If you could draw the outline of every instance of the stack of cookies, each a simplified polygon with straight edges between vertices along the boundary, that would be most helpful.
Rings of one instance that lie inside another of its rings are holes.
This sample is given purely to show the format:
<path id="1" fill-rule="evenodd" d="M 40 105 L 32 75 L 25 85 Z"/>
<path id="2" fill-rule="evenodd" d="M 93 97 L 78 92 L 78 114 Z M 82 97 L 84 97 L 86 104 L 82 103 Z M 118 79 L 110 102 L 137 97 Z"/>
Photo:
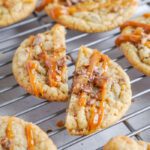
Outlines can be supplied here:
<path id="1" fill-rule="evenodd" d="M 61 24 L 56 24 L 48 31 L 36 35 L 32 35 L 21 43 L 19 47 L 15 52 L 12 65 L 13 73 L 17 82 L 29 93 L 37 97 L 50 101 L 61 102 L 69 100 L 69 105 L 67 109 L 66 123 L 65 125 L 68 132 L 72 135 L 87 135 L 115 124 L 120 118 L 124 116 L 131 104 L 132 91 L 131 90 L 130 80 L 128 76 L 120 66 L 109 58 L 107 55 L 103 54 L 97 49 L 93 49 L 83 46 L 79 48 L 78 56 L 76 61 L 71 93 L 69 93 L 67 68 L 66 45 L 65 37 L 66 33 L 65 27 L 72 29 L 90 33 L 108 31 L 120 26 L 121 33 L 116 40 L 116 46 L 119 46 L 130 63 L 138 70 L 150 77 L 150 14 L 146 14 L 131 21 L 127 21 L 134 13 L 138 5 L 136 0 L 104 0 L 106 1 L 98 0 L 43 0 L 39 6 L 35 10 L 39 12 L 44 9 L 51 18 Z M 57 149 L 53 143 L 44 132 L 35 125 L 14 117 L 7 117 L 0 117 L 0 149 L 23 150 L 23 149 L 32 150 L 36 149 L 43 150 L 53 150 Z M 9 25 L 27 17 L 35 8 L 36 0 L 0 0 L 0 27 Z M 142 142 L 136 142 L 126 137 L 119 136 L 113 139 L 106 145 L 104 146 L 104 150 L 124 150 L 124 147 L 129 146 L 129 149 L 141 149 L 134 147 L 138 146 L 142 148 L 145 143 L 148 148 L 149 144 Z M 119 142 L 124 143 L 124 145 L 118 145 Z"/>

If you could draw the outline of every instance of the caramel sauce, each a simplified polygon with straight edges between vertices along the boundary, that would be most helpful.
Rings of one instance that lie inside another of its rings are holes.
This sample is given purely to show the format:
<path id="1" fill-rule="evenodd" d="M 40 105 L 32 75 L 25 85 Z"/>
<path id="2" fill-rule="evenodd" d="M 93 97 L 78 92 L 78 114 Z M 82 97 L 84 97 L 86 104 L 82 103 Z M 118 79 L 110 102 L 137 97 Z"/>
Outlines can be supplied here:
<path id="1" fill-rule="evenodd" d="M 84 92 L 82 92 L 80 96 L 79 103 L 80 106 L 85 106 L 86 104 L 86 93 Z"/>
<path id="2" fill-rule="evenodd" d="M 57 87 L 58 85 L 57 80 L 56 82 L 56 78 L 57 72 L 56 74 L 57 63 L 54 57 L 51 57 L 47 59 L 45 63 L 48 68 L 48 73 L 49 85 L 52 87 Z"/>
<path id="3" fill-rule="evenodd" d="M 57 69 L 57 65 L 56 56 L 60 55 L 59 54 L 59 52 L 54 53 L 50 58 L 46 52 L 42 52 L 39 56 L 40 59 L 44 61 L 42 62 L 44 62 L 46 67 L 47 67 L 48 71 L 48 82 L 49 82 L 48 84 L 52 87 L 57 87 L 58 85 L 57 79 L 56 78 L 57 74 L 56 69 Z M 64 71 L 65 71 L 65 67 L 62 67 L 61 70 L 62 74 L 61 72 L 62 75 Z M 62 76 L 60 77 L 63 78 Z"/>
<path id="4" fill-rule="evenodd" d="M 97 106 L 95 106 L 95 103 L 90 109 L 90 117 L 88 122 L 89 130 L 91 131 L 95 129 L 101 124 L 103 117 L 104 113 L 104 109 L 103 104 L 105 100 L 106 92 L 106 86 L 107 80 L 105 80 L 102 82 L 102 86 L 100 88 L 98 93 L 101 93 L 100 96 L 98 94 L 98 100 L 100 101 L 100 105 L 98 109 L 98 112 L 97 110 Z M 102 54 L 96 50 L 94 50 L 94 51 L 90 58 L 89 63 L 89 67 L 87 69 L 87 73 L 89 76 L 89 78 L 92 78 L 95 66 L 97 66 L 98 63 L 102 62 L 102 68 L 104 69 L 104 73 L 101 75 L 103 76 L 107 75 L 106 74 L 109 58 L 106 55 Z M 86 104 L 86 94 L 87 93 L 83 92 L 81 94 L 78 102 L 80 106 L 85 106 Z M 97 121 L 95 124 L 95 119 L 97 116 Z"/>
<path id="5" fill-rule="evenodd" d="M 42 60 L 46 67 L 47 67 L 48 71 L 48 82 L 49 82 L 48 84 L 52 87 L 57 87 L 58 85 L 56 78 L 57 72 L 56 74 L 57 63 L 55 59 L 55 55 L 51 57 L 48 56 L 46 52 L 43 52 L 38 56 L 40 60 Z M 33 71 L 37 69 L 38 66 L 31 59 L 32 58 L 30 52 L 29 55 L 28 61 L 27 61 L 26 65 L 27 71 L 29 75 L 29 80 L 31 84 L 32 89 L 35 95 L 38 96 L 41 94 L 43 97 L 44 93 L 43 87 L 42 83 L 38 82 L 36 84 L 36 77 Z M 64 71 L 63 69 L 62 71 Z"/>
<path id="6" fill-rule="evenodd" d="M 60 5 L 55 7 L 51 9 L 49 13 L 52 18 L 56 19 L 61 15 L 72 15 L 77 12 L 88 11 L 92 11 L 98 9 L 106 8 L 109 9 L 113 9 L 113 7 L 117 6 L 115 5 L 120 5 L 125 6 L 129 4 L 129 2 L 127 1 L 122 1 L 124 2 L 120 1 L 118 4 L 118 1 L 115 2 L 112 0 L 109 1 L 102 4 L 100 4 L 96 2 L 85 2 L 87 1 L 80 3 L 76 3 L 78 4 L 68 7 L 62 6 Z M 133 1 L 132 1 L 133 4 L 135 2 Z M 131 0 L 130 3 L 131 4 Z"/>
<path id="7" fill-rule="evenodd" d="M 91 131 L 98 127 L 102 122 L 104 114 L 104 105 L 103 107 L 104 103 L 104 102 L 106 94 L 106 81 L 104 85 L 103 83 L 103 87 L 100 89 L 101 93 L 101 98 L 98 100 L 100 100 L 100 104 L 97 114 L 96 112 L 96 107 L 95 106 L 91 107 L 91 114 L 89 122 L 89 130 Z M 97 115 L 98 115 L 98 120 L 96 124 L 94 121 L 94 120 L 96 116 Z"/>
<path id="8" fill-rule="evenodd" d="M 129 21 L 127 22 L 122 25 L 121 25 L 120 29 L 121 28 L 122 31 L 125 27 L 130 26 L 135 28 L 139 27 L 143 28 L 143 29 L 146 33 L 150 33 L 150 24 L 146 24 L 138 22 L 133 21 Z"/>
<path id="9" fill-rule="evenodd" d="M 35 95 L 38 96 L 39 96 L 40 92 L 37 88 L 35 84 L 35 82 L 36 78 L 33 72 L 33 69 L 34 71 L 37 67 L 37 65 L 31 60 L 29 60 L 26 65 L 29 76 L 29 79 L 31 84 L 32 90 L 33 90 Z"/>
<path id="10" fill-rule="evenodd" d="M 90 59 L 89 65 L 90 64 L 87 70 L 87 72 L 89 76 L 89 77 L 93 77 L 92 76 L 94 70 L 94 67 L 97 65 L 100 60 L 101 57 L 99 52 L 96 50 L 95 50 L 92 55 Z M 85 106 L 86 104 L 86 93 L 84 92 L 82 92 L 80 96 L 79 101 L 78 101 L 80 106 Z"/>
<path id="11" fill-rule="evenodd" d="M 11 116 L 8 120 L 8 124 L 6 130 L 6 135 L 9 140 L 13 140 L 14 136 L 13 129 L 12 131 L 12 126 L 13 118 Z M 12 144 L 11 143 L 9 150 L 13 150 L 14 149 Z"/>
<path id="12" fill-rule="evenodd" d="M 145 18 L 150 18 L 150 13 L 147 13 L 143 15 Z"/>
<path id="13" fill-rule="evenodd" d="M 130 34 L 122 35 L 121 35 L 117 38 L 115 42 L 117 46 L 120 46 L 120 44 L 126 42 L 130 42 L 134 44 L 140 43 L 141 42 L 142 34 L 142 28 L 144 31 L 145 32 L 149 34 L 150 32 L 150 24 L 146 24 L 138 22 L 133 21 L 129 21 L 125 23 L 120 27 L 121 29 L 122 30 L 127 27 L 130 26 L 134 28 L 136 28 L 134 32 Z M 139 27 L 141 28 L 138 28 Z"/>
<path id="14" fill-rule="evenodd" d="M 6 135 L 8 139 L 13 139 L 14 138 L 14 134 L 12 130 L 12 126 L 13 118 L 11 116 L 8 121 L 8 124 L 6 130 Z"/>
<path id="15" fill-rule="evenodd" d="M 131 34 L 129 35 L 121 35 L 116 39 L 115 44 L 118 46 L 120 46 L 120 44 L 126 42 L 130 42 L 135 44 L 140 42 L 141 40 L 141 36 L 137 35 L 133 35 Z"/>
<path id="16" fill-rule="evenodd" d="M 34 142 L 34 138 L 33 135 L 34 137 L 33 132 L 32 126 L 33 125 L 29 124 L 25 126 L 27 127 L 25 129 L 27 140 L 27 144 L 28 150 L 34 150 L 34 144 L 35 146 Z"/>
<path id="17" fill-rule="evenodd" d="M 94 104 L 90 109 L 90 115 L 91 113 L 90 118 L 88 124 L 90 132 L 91 131 L 96 127 L 96 123 L 95 125 L 94 120 L 96 114 L 95 109 L 96 111 L 96 108 Z"/>
<path id="18" fill-rule="evenodd" d="M 63 15 L 67 15 L 68 13 L 68 9 L 66 7 L 60 6 L 56 6 L 58 7 L 55 7 L 49 10 L 51 11 L 49 12 L 51 17 L 54 19 L 56 19 L 60 16 Z"/>

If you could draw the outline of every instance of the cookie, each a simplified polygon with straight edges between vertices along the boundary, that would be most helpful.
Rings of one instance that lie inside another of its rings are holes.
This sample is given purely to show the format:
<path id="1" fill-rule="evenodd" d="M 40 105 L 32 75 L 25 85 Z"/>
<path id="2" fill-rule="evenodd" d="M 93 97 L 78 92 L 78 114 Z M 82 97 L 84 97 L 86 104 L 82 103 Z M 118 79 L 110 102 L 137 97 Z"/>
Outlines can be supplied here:
<path id="1" fill-rule="evenodd" d="M 149 150 L 150 148 L 150 143 L 147 143 L 143 141 L 136 141 L 126 136 L 119 136 L 112 138 L 103 148 L 103 150 Z"/>
<path id="2" fill-rule="evenodd" d="M 104 1 L 100 0 L 75 0 L 57 1 L 46 0 L 42 0 L 44 1 L 42 4 L 45 2 L 46 7 L 45 8 L 46 13 L 54 20 L 59 23 L 71 29 L 78 30 L 83 32 L 87 32 L 91 33 L 96 32 L 102 32 L 114 29 L 127 20 L 133 15 L 138 5 L 136 0 L 129 0 L 131 1 L 125 0 L 108 0 Z M 41 7 L 36 10 L 40 10 L 43 8 Z M 47 5 L 48 1 L 50 3 Z"/>
<path id="3" fill-rule="evenodd" d="M 33 124 L 20 119 L 15 117 L 5 116 L 4 117 L 0 117 L 0 150 L 35 150 L 33 149 L 40 150 L 55 150 L 57 149 L 53 142 L 52 141 L 47 135 L 44 131 L 43 131 L 37 126 Z"/>
<path id="4" fill-rule="evenodd" d="M 23 19 L 24 19 L 30 15 L 33 11 L 35 9 L 37 0 L 0 0 L 0 27 L 6 26 L 17 22 Z"/>
<path id="5" fill-rule="evenodd" d="M 146 14 L 132 21 L 129 21 L 125 23 L 121 26 L 121 34 L 116 40 L 116 45 L 120 47 L 125 56 L 131 64 L 131 65 L 144 74 L 148 76 L 150 76 L 150 14 Z"/>
<path id="6" fill-rule="evenodd" d="M 43 98 L 49 101 L 63 101 L 67 100 L 68 96 L 67 71 L 66 58 L 65 29 L 63 26 L 57 24 L 49 31 L 32 36 L 22 42 L 20 46 L 16 51 L 14 55 L 12 66 L 13 73 L 18 83 L 25 89 L 30 93 L 38 97 Z"/>
<path id="7" fill-rule="evenodd" d="M 72 88 L 72 91 L 66 118 L 66 127 L 69 133 L 73 135 L 86 135 L 94 132 L 101 129 L 106 128 L 115 123 L 123 116 L 128 109 L 131 104 L 131 97 L 132 93 L 131 92 L 130 81 L 128 76 L 118 64 L 114 62 L 106 55 L 100 53 L 99 51 L 84 47 L 81 47 L 77 59 Z"/>

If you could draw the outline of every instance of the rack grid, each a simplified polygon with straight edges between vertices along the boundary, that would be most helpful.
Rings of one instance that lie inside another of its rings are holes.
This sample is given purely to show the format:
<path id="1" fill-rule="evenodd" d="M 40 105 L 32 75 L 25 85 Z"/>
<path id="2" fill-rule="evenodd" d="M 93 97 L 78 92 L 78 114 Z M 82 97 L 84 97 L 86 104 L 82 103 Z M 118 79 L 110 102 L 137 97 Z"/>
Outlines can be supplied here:
<path id="1" fill-rule="evenodd" d="M 19 45 L 21 41 L 30 35 L 45 31 L 49 29 L 54 23 L 44 14 L 38 14 L 34 12 L 31 17 L 23 21 L 10 26 L 4 28 L 0 28 L 0 96 L 0 115 L 11 115 L 22 118 L 28 121 L 30 121 L 40 126 L 54 141 L 57 145 L 59 150 L 67 149 L 72 150 L 80 149 L 87 150 L 100 150 L 104 144 L 108 140 L 112 137 L 116 135 L 126 135 L 130 137 L 133 137 L 139 140 L 145 140 L 150 142 L 150 121 L 149 117 L 150 111 L 150 103 L 149 99 L 150 95 L 150 79 L 133 68 L 127 61 L 124 57 L 122 53 L 119 49 L 115 47 L 114 40 L 119 33 L 118 29 L 109 32 L 92 34 L 75 32 L 76 31 L 67 30 L 67 53 L 72 59 L 68 61 L 69 75 L 69 85 L 71 85 L 72 75 L 74 69 L 74 65 L 78 50 L 80 45 L 84 45 L 95 48 L 100 49 L 104 53 L 108 55 L 115 61 L 120 64 L 123 68 L 128 74 L 131 79 L 132 91 L 133 89 L 132 105 L 130 109 L 126 115 L 120 120 L 115 124 L 108 128 L 97 132 L 91 135 L 85 136 L 71 136 L 66 133 L 65 127 L 59 128 L 56 125 L 57 121 L 61 120 L 65 120 L 66 109 L 68 104 L 67 103 L 59 103 L 49 102 L 39 99 L 38 99 L 27 93 L 17 84 L 14 78 L 11 70 L 11 66 L 13 54 L 16 49 Z M 144 0 L 140 1 L 140 5 L 136 15 L 139 15 L 149 11 L 150 7 L 149 4 L 150 0 Z"/>

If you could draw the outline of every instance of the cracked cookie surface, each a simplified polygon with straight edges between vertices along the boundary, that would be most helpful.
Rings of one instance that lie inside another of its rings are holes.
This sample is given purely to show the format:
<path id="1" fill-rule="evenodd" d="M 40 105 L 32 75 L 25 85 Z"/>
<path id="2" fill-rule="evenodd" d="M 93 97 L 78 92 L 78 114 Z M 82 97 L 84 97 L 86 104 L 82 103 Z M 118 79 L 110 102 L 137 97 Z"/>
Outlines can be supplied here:
<path id="1" fill-rule="evenodd" d="M 72 88 L 72 91 L 66 118 L 66 127 L 69 133 L 73 135 L 86 135 L 96 131 L 107 127 L 117 122 L 125 113 L 128 109 L 131 103 L 131 97 L 132 93 L 131 92 L 130 81 L 128 75 L 124 72 L 120 66 L 105 55 L 100 53 L 99 51 L 90 49 L 85 47 L 81 47 L 78 55 Z"/>
<path id="2" fill-rule="evenodd" d="M 50 30 L 43 33 L 40 33 L 34 36 L 31 36 L 27 39 L 22 42 L 20 46 L 16 51 L 14 55 L 13 62 L 12 66 L 14 75 L 18 83 L 25 89 L 30 93 L 38 97 L 43 98 L 49 101 L 63 101 L 67 100 L 68 94 L 68 88 L 67 79 L 68 81 L 67 72 L 66 58 L 66 54 L 65 33 L 66 35 L 65 28 L 62 26 L 57 24 Z"/>
<path id="3" fill-rule="evenodd" d="M 17 22 L 29 16 L 33 11 L 35 9 L 37 0 L 0 0 L 0 27 L 6 26 Z"/>

